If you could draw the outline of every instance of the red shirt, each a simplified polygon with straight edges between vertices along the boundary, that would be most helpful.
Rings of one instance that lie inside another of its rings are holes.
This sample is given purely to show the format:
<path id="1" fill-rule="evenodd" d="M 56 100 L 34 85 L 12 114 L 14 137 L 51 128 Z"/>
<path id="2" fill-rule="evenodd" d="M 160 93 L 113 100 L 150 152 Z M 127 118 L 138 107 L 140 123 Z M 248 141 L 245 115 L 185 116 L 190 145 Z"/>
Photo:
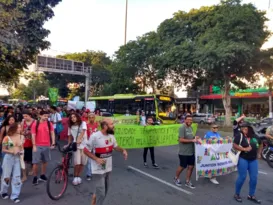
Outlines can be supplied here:
<path id="1" fill-rule="evenodd" d="M 87 123 L 87 134 L 88 140 L 92 134 L 97 131 L 98 127 L 98 123 L 96 122 L 92 123 L 91 125 L 91 123 Z"/>
<path id="2" fill-rule="evenodd" d="M 34 123 L 31 129 L 31 133 L 36 135 L 35 138 L 36 147 L 37 146 L 50 146 L 50 135 L 48 127 L 48 122 L 44 121 L 46 122 L 40 122 L 38 127 L 37 134 L 36 133 L 36 122 Z M 54 132 L 54 128 L 51 122 L 50 125 L 50 131 L 53 132 Z"/>
<path id="3" fill-rule="evenodd" d="M 33 122 L 29 125 L 28 126 L 25 120 L 24 120 L 23 124 L 23 128 L 25 140 L 24 145 L 25 148 L 29 148 L 33 146 L 32 143 L 31 131 L 32 127 L 35 122 L 35 120 L 33 120 Z"/>

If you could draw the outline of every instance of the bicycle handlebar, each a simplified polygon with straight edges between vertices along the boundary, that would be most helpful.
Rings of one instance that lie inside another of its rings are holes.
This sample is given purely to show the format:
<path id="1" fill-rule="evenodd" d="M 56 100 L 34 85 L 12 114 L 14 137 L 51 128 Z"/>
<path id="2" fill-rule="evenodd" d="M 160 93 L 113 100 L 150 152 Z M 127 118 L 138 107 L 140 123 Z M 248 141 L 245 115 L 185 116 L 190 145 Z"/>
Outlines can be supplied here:
<path id="1" fill-rule="evenodd" d="M 61 148 L 60 144 L 58 143 L 56 143 L 56 145 L 59 151 L 60 152 L 64 154 L 69 153 L 67 152 L 72 152 L 71 144 L 73 143 L 69 144 L 70 145 L 64 148 Z"/>

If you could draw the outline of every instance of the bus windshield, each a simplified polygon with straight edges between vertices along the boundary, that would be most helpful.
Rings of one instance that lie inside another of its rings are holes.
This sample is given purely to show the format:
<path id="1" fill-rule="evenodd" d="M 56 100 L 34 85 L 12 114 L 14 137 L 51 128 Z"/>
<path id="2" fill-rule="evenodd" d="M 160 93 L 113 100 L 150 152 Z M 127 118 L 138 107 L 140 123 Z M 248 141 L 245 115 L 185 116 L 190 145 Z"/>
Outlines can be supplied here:
<path id="1" fill-rule="evenodd" d="M 160 96 L 157 100 L 158 110 L 158 114 L 160 118 L 165 119 L 176 119 L 177 115 L 177 109 L 173 99 L 166 97 Z"/>

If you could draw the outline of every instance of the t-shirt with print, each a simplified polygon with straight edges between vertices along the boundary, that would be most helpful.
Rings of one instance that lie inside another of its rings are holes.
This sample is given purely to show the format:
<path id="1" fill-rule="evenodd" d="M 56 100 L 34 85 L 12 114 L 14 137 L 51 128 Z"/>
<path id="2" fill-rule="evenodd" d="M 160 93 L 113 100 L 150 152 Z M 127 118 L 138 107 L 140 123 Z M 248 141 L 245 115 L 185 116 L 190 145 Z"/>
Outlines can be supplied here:
<path id="1" fill-rule="evenodd" d="M 44 122 L 39 122 L 39 127 L 38 125 L 37 134 L 36 131 L 36 123 L 38 122 L 34 122 L 31 128 L 31 134 L 35 134 L 35 140 L 36 146 L 50 146 L 50 134 L 48 126 L 48 122 L 46 121 Z M 52 123 L 50 123 L 50 129 L 52 133 L 54 130 Z"/>
<path id="2" fill-rule="evenodd" d="M 185 143 L 179 142 L 179 155 L 190 156 L 194 155 L 195 152 L 194 143 Z M 179 138 L 189 139 L 193 139 L 195 138 L 193 134 L 193 130 L 191 126 L 189 128 L 187 125 L 183 124 L 179 129 Z"/>
<path id="3" fill-rule="evenodd" d="M 99 158 L 103 158 L 106 162 L 103 166 L 99 164 L 95 161 L 91 159 L 92 174 L 102 174 L 113 171 L 112 170 L 112 153 L 113 149 L 117 147 L 118 145 L 114 136 L 109 134 L 108 135 L 104 135 L 99 131 L 91 135 L 88 141 L 87 146 L 88 149 Z"/>
<path id="4" fill-rule="evenodd" d="M 261 143 L 261 140 L 257 137 L 255 135 L 252 137 L 247 137 L 245 136 L 241 133 L 237 133 L 234 138 L 234 143 L 244 148 L 246 148 L 250 145 L 252 148 L 252 150 L 248 152 L 243 152 L 243 150 L 240 154 L 240 157 L 247 160 L 253 160 L 257 159 L 258 150 Z M 243 137 L 242 140 L 241 144 L 240 143 L 241 136 Z"/>
<path id="5" fill-rule="evenodd" d="M 71 128 L 68 128 L 68 135 L 73 137 L 73 142 L 76 142 L 78 137 L 81 133 L 84 129 L 85 131 L 85 132 L 83 136 L 82 143 L 76 148 L 83 149 L 84 149 L 85 146 L 87 141 L 87 131 L 86 133 L 87 127 L 86 122 L 82 121 L 81 125 L 80 126 L 76 125 L 71 126 Z"/>
<path id="6" fill-rule="evenodd" d="M 273 137 L 273 125 L 271 126 L 269 126 L 266 131 L 266 133 L 267 133 L 271 136 Z M 273 139 L 269 139 L 271 145 L 273 145 Z"/>
<path id="7" fill-rule="evenodd" d="M 97 122 L 93 122 L 95 123 L 90 124 L 92 123 L 87 123 L 87 138 L 89 139 L 91 135 L 97 131 L 98 127 L 99 127 Z"/>
<path id="8" fill-rule="evenodd" d="M 51 113 L 50 120 L 53 124 L 55 130 L 56 127 L 56 123 L 62 120 L 62 119 L 61 115 L 57 112 L 52 114 Z"/>

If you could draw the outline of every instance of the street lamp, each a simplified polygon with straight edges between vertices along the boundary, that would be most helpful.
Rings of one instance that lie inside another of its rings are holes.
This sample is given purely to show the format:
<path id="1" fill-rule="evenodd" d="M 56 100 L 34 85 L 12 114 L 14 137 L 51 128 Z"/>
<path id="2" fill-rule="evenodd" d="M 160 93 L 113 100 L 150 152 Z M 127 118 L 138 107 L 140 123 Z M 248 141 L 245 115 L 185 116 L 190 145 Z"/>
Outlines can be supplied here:
<path id="1" fill-rule="evenodd" d="M 126 0 L 125 16 L 125 34 L 124 41 L 124 45 L 126 45 L 127 41 L 127 21 L 128 7 L 128 0 Z"/>

